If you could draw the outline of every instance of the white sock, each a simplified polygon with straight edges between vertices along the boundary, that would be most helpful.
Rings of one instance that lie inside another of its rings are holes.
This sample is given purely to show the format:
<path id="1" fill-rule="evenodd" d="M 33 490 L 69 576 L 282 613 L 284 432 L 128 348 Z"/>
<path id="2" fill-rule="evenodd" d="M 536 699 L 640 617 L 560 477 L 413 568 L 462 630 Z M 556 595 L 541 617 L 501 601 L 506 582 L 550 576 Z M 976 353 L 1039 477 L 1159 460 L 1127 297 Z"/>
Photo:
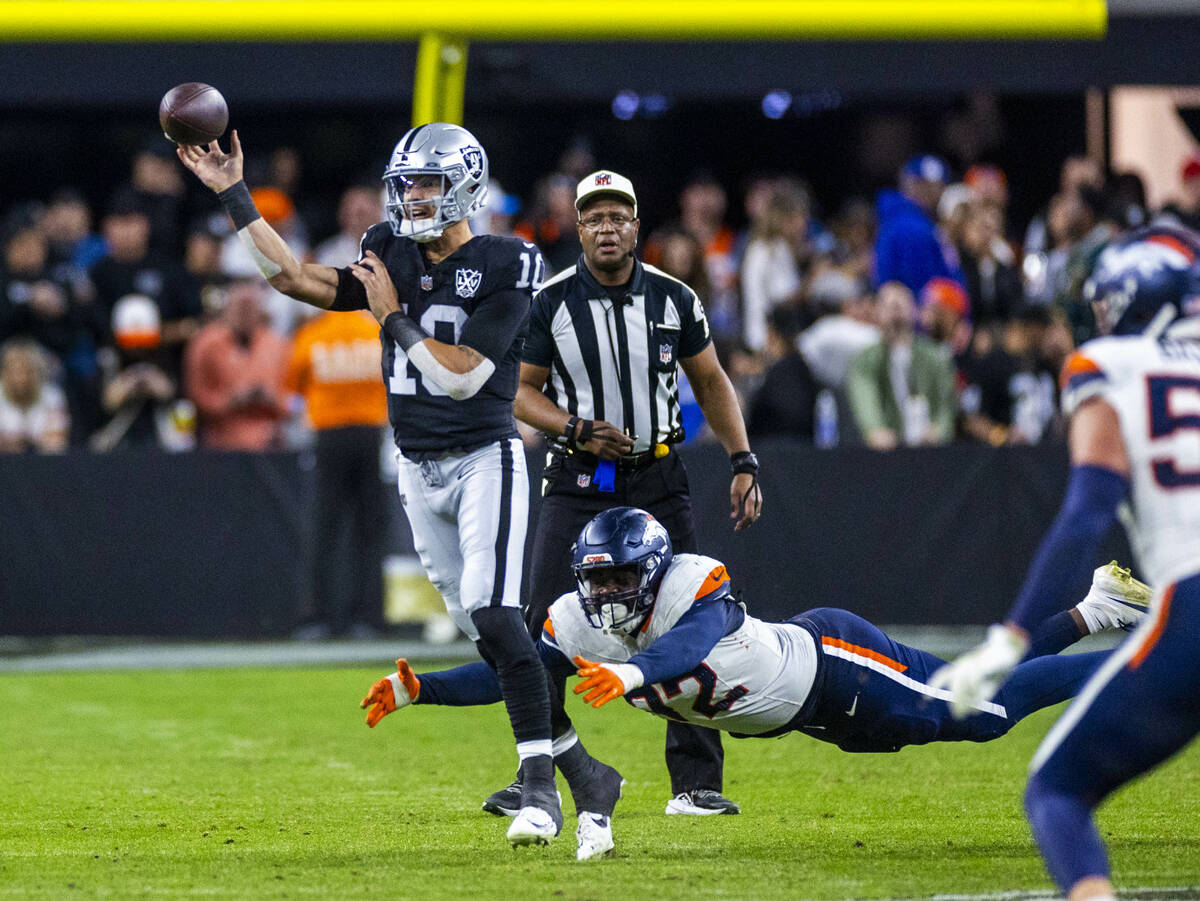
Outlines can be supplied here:
<path id="1" fill-rule="evenodd" d="M 1088 597 L 1074 608 L 1081 616 L 1084 620 L 1090 634 L 1094 634 L 1107 628 L 1107 624 L 1099 620 L 1095 612 L 1091 609 L 1087 603 Z M 1091 592 L 1089 592 L 1089 597 L 1091 596 Z"/>
<path id="2" fill-rule="evenodd" d="M 541 755 L 552 756 L 553 746 L 551 739 L 549 739 L 520 742 L 516 746 L 519 758 L 521 761 Z"/>
<path id="3" fill-rule="evenodd" d="M 573 726 L 565 733 L 552 741 L 553 757 L 559 757 L 580 741 L 579 740 Z"/>

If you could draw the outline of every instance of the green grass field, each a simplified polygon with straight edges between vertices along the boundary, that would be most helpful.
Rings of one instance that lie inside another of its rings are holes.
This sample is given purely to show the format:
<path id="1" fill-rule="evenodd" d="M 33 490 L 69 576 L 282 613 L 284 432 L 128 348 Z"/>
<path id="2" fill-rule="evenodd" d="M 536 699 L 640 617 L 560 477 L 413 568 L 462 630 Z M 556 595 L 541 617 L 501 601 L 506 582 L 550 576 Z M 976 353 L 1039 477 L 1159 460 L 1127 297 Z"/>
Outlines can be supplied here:
<path id="1" fill-rule="evenodd" d="M 409 708 L 368 731 L 356 703 L 387 666 L 376 669 L 249 669 L 0 675 L 0 898 L 110 897 L 507 899 L 821 899 L 926 897 L 940 893 L 987 894 L 1050 888 L 1019 807 L 1026 762 L 1058 711 L 1044 711 L 993 744 L 914 747 L 895 755 L 850 755 L 798 735 L 763 741 L 727 741 L 726 791 L 744 807 L 738 817 L 667 817 L 662 812 L 670 790 L 662 758 L 662 722 L 616 703 L 596 712 L 572 698 L 569 707 L 590 750 L 620 768 L 630 781 L 614 822 L 618 849 L 606 860 L 576 863 L 571 804 L 562 837 L 548 848 L 511 849 L 503 840 L 507 822 L 480 812 L 481 798 L 510 779 L 516 762 L 503 709 Z M 1196 748 L 1115 797 L 1101 814 L 1119 886 L 1200 886 L 1200 748 Z M 1197 898 L 1197 890 L 1160 895 Z"/>

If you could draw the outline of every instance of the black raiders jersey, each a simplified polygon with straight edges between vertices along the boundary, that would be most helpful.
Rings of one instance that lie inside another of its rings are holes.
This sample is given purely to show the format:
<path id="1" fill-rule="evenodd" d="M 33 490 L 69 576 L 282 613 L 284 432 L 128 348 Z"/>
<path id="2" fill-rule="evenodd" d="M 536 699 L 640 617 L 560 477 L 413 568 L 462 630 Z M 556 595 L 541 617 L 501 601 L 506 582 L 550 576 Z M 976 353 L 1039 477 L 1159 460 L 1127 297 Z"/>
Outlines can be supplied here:
<path id="1" fill-rule="evenodd" d="M 387 222 L 373 226 L 362 238 L 359 259 L 370 249 L 383 261 L 395 286 L 403 311 L 435 339 L 446 344 L 466 344 L 495 363 L 495 372 L 474 396 L 457 402 L 421 374 L 397 343 L 381 332 L 383 377 L 388 394 L 389 417 L 398 449 L 407 457 L 421 459 L 451 451 L 469 449 L 516 436 L 513 407 L 532 294 L 540 287 L 545 265 L 537 247 L 517 238 L 477 235 L 440 263 L 429 265 L 415 240 L 395 236 Z M 369 309 L 364 287 L 346 268 L 340 271 L 335 309 Z"/>

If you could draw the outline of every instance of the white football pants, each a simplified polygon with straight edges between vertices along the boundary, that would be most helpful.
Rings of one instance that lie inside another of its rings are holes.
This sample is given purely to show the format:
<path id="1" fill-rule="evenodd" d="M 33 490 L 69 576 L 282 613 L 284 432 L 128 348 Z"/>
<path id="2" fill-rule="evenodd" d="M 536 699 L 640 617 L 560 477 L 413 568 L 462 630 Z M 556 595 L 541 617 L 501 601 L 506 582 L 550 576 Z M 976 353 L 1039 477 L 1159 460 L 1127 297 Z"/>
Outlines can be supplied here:
<path id="1" fill-rule="evenodd" d="M 475 610 L 491 606 L 519 607 L 529 502 L 528 476 L 522 441 L 516 438 L 493 443 L 468 453 L 449 455 L 419 464 L 398 454 L 398 490 L 410 524 L 416 550 L 428 577 L 443 598 L 450 617 L 473 642 L 479 635 L 469 615 Z"/>

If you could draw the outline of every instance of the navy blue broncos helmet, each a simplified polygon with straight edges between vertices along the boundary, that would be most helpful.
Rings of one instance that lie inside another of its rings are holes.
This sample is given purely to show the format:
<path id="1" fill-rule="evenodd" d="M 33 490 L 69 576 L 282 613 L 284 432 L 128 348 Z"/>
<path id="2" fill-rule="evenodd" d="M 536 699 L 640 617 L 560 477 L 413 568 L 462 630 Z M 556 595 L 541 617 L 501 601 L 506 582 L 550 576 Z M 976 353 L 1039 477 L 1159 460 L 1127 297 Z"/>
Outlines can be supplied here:
<path id="1" fill-rule="evenodd" d="M 590 625 L 606 632 L 627 635 L 636 632 L 652 608 L 659 585 L 674 555 L 667 530 L 649 513 L 633 507 L 618 507 L 607 510 L 595 517 L 585 526 L 573 547 L 572 569 L 577 582 L 579 600 Z M 625 569 L 637 575 L 637 586 L 617 591 L 596 593 L 591 580 L 598 572 Z"/>
<path id="2" fill-rule="evenodd" d="M 1182 227 L 1166 226 L 1150 226 L 1120 237 L 1102 251 L 1084 288 L 1084 298 L 1094 304 L 1098 329 L 1102 334 L 1125 335 L 1146 332 L 1158 333 L 1174 319 L 1200 313 L 1200 235 Z"/>

